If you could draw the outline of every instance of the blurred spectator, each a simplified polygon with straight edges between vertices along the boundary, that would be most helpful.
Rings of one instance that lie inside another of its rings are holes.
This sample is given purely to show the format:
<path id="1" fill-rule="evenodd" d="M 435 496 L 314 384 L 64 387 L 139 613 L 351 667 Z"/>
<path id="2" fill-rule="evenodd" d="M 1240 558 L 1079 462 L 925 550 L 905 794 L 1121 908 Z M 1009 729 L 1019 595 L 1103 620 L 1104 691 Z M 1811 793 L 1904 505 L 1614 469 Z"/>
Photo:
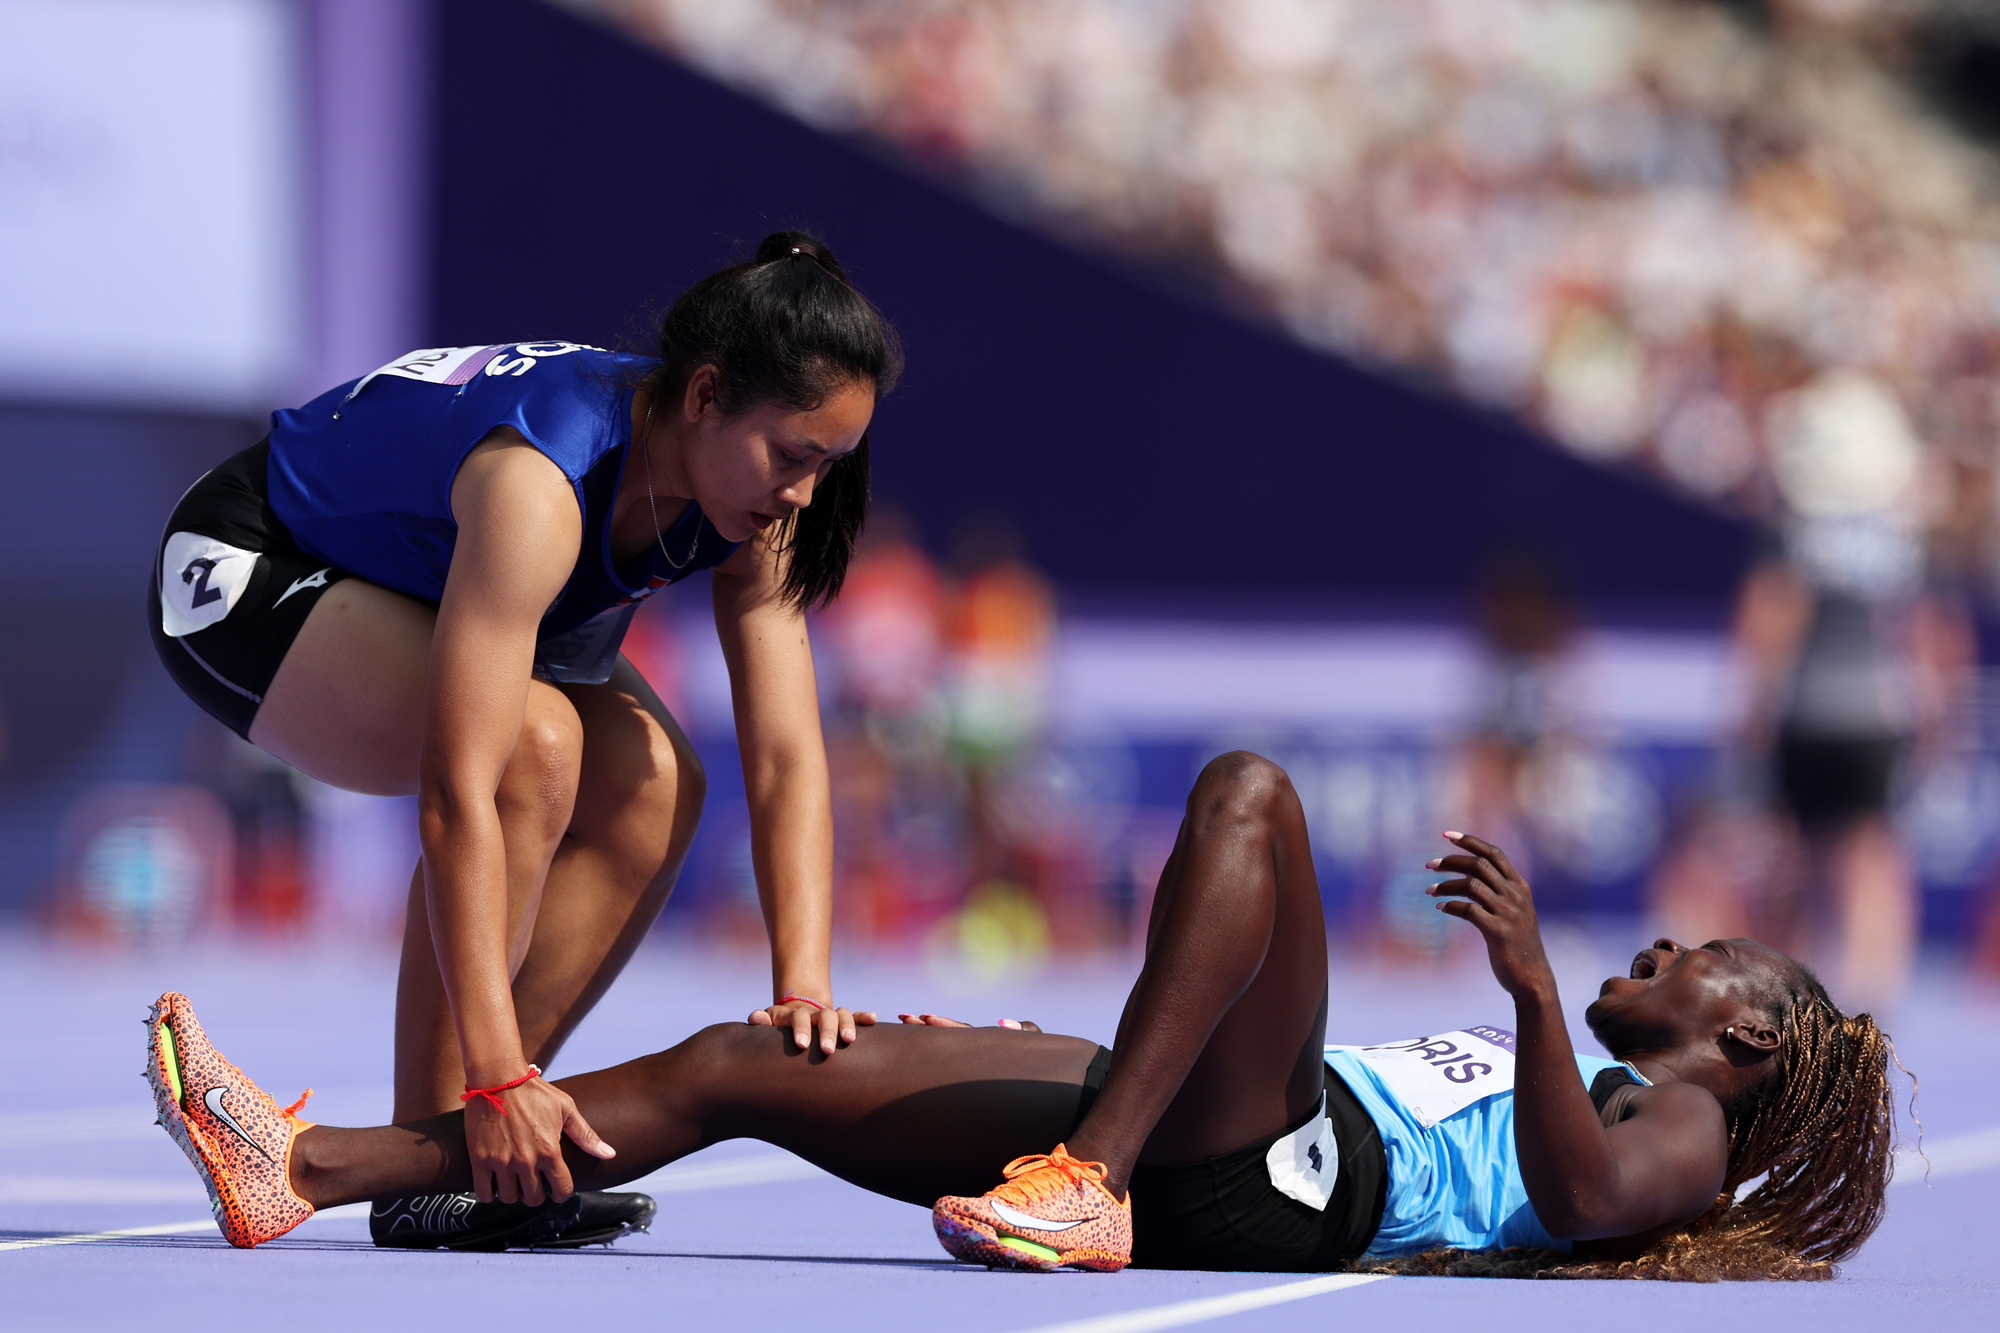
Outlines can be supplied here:
<path id="1" fill-rule="evenodd" d="M 312 780 L 201 715 L 191 722 L 184 753 L 184 773 L 223 801 L 234 837 L 233 881 L 221 913 L 232 925 L 257 930 L 296 930 L 309 924 L 314 907 L 309 864 L 307 814 L 301 791 Z M 400 902 L 411 871 L 406 867 L 395 877 L 391 891 Z"/>
<path id="2" fill-rule="evenodd" d="M 1054 629 L 1053 595 L 1045 579 L 1020 557 L 1015 530 L 996 515 L 970 519 L 956 536 L 954 556 L 957 578 L 946 614 L 947 663 L 945 685 L 949 749 L 964 769 L 971 883 L 977 888 L 998 883 L 1022 885 L 1027 879 L 1020 828 L 1010 829 L 1000 807 L 1001 787 L 1012 765 L 1039 739 L 1046 699 L 1048 660 Z"/>
<path id="3" fill-rule="evenodd" d="M 573 0 L 828 129 L 868 131 L 1030 205 L 1059 228 L 1214 274 L 1240 303 L 1318 346 L 1433 381 L 1531 419 L 1584 456 L 1645 464 L 1691 495 L 1781 520 L 1773 402 L 1826 372 L 1858 371 L 1903 408 L 1949 403 L 1917 424 L 1924 445 L 1957 449 L 1975 467 L 1988 509 L 2000 402 L 1989 388 L 2000 344 L 2000 173 L 1991 154 L 1940 118 L 1897 61 L 1945 30 L 1970 33 L 1983 8 L 1973 0 L 1774 0 L 1767 6 L 1661 0 L 794 0 Z M 1997 566 L 1990 522 L 1978 530 L 1981 583 Z"/>
<path id="4" fill-rule="evenodd" d="M 112 783 L 87 792 L 70 811 L 60 832 L 61 868 L 55 900 L 55 924 L 84 935 L 131 943 L 173 945 L 202 925 L 227 918 L 234 878 L 235 841 L 229 813 L 211 793 L 191 785 Z"/>
<path id="5" fill-rule="evenodd" d="M 1464 786 L 1463 827 L 1494 830 L 1482 836 L 1505 846 L 1527 849 L 1516 831 L 1522 823 L 1524 798 L 1548 745 L 1564 729 L 1565 665 L 1574 634 L 1574 613 L 1550 563 L 1532 550 L 1517 547 L 1500 551 L 1486 562 L 1476 589 L 1476 613 L 1487 655 L 1487 684 L 1482 719 L 1467 743 L 1460 761 Z"/>
<path id="6" fill-rule="evenodd" d="M 841 596 L 825 613 L 818 633 L 836 663 L 835 712 L 827 728 L 836 818 L 836 922 L 839 928 L 868 939 L 895 942 L 923 929 L 961 897 L 953 846 L 957 823 L 956 787 L 944 757 L 942 698 L 944 585 L 930 557 L 914 542 L 909 519 L 891 506 L 879 504 L 870 518 Z"/>
<path id="7" fill-rule="evenodd" d="M 1772 826 L 1739 801 L 1714 812 L 1706 828 L 1697 828 L 1660 884 L 1662 911 L 1702 937 L 1747 928 L 1797 955 L 1818 960 L 1852 1003 L 1871 1008 L 1895 1002 L 1907 982 L 1916 946 L 1918 907 L 1915 869 L 1890 816 L 1892 798 L 1909 763 L 1966 744 L 1964 699 L 1972 683 L 1973 635 L 1955 599 L 1926 583 L 1918 529 L 1921 451 L 1909 422 L 1888 392 L 1863 375 L 1828 374 L 1774 404 L 1777 483 L 1792 514 L 1782 557 L 1752 572 L 1740 597 L 1736 637 L 1746 696 L 1736 747 L 1750 764 L 1768 768 Z M 1751 865 L 1767 874 L 1762 881 L 1730 873 Z M 1737 879 L 1719 892 L 1717 877 Z"/>

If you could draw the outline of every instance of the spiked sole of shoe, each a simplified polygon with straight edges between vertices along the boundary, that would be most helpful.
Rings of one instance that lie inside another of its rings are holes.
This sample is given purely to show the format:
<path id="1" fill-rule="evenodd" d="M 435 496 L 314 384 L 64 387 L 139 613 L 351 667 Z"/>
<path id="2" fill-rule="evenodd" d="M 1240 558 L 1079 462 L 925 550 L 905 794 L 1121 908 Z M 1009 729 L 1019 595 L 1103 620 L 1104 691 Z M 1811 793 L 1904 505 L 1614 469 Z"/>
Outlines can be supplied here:
<path id="1" fill-rule="evenodd" d="M 957 1259 L 990 1267 L 1039 1272 L 1050 1271 L 1059 1266 L 1060 1256 L 1048 1247 L 1014 1237 L 1002 1237 L 988 1227 L 955 1217 L 934 1214 L 934 1227 L 941 1245 Z"/>
<path id="2" fill-rule="evenodd" d="M 144 1074 L 153 1092 L 158 1117 L 156 1122 L 162 1126 L 194 1167 L 209 1197 L 212 1214 L 220 1223 L 226 1213 L 217 1184 L 206 1165 L 204 1154 L 194 1143 L 181 1106 L 183 1091 L 174 1037 L 162 1013 L 161 1006 L 156 1003 L 145 1022 L 149 1030 L 149 1059 Z"/>

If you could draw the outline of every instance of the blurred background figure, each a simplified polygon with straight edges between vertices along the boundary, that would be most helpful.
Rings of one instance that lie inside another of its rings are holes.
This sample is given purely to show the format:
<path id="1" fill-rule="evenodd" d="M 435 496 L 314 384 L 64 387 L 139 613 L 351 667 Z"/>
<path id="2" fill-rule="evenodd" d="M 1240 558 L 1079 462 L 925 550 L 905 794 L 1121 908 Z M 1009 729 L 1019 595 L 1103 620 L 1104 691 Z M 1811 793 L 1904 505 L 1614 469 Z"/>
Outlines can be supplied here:
<path id="1" fill-rule="evenodd" d="M 943 687 L 947 749 L 956 766 L 961 802 L 966 895 L 958 914 L 935 938 L 936 945 L 961 951 L 971 966 L 992 974 L 1040 961 L 1051 945 L 1051 907 L 1059 921 L 1088 915 L 1098 884 L 1064 879 L 1063 820 L 1039 802 L 1022 767 L 1041 739 L 1046 718 L 1049 659 L 1056 627 L 1053 595 L 1045 578 L 1022 557 L 1018 530 L 1005 517 L 976 513 L 962 523 L 952 542 L 953 581 L 944 618 L 947 655 Z"/>
<path id="2" fill-rule="evenodd" d="M 1045 718 L 1049 654 L 1055 630 L 1053 597 L 1046 581 L 1018 552 L 1019 537 L 1005 520 L 982 514 L 965 523 L 954 542 L 954 582 L 946 620 L 949 657 L 945 689 L 949 748 L 964 767 L 971 879 L 975 886 L 1020 885 L 1026 878 L 1022 856 L 1001 812 L 1000 789 L 1011 769 L 1040 737 Z"/>
<path id="3" fill-rule="evenodd" d="M 1924 947 L 2000 974 L 2000 738 L 1992 733 L 2000 414 L 2000 16 L 1958 0 L 269 0 L 0 0 L 0 437 L 12 478 L 0 505 L 0 912 L 130 942 L 236 931 L 377 943 L 394 937 L 408 865 L 407 812 L 245 761 L 183 704 L 128 623 L 150 548 L 185 479 L 259 438 L 269 411 L 412 349 L 550 336 L 625 346 L 639 298 L 660 305 L 748 238 L 795 219 L 827 235 L 910 342 L 910 373 L 873 428 L 875 518 L 844 594 L 814 624 L 837 811 L 837 931 L 962 972 L 1017 970 L 1136 940 L 1192 774 L 1218 750 L 1249 745 L 1284 762 L 1307 806 L 1329 917 L 1353 949 L 1427 966 L 1449 946 L 1418 890 L 1437 829 L 1474 825 L 1530 863 L 1548 914 L 1581 930 L 1650 913 L 1677 936 L 1767 932 L 1814 955 L 1863 1004 L 1894 997 Z M 722 944 L 759 932 L 727 684 L 700 591 L 644 611 L 626 642 L 705 759 L 709 813 L 668 912 Z M 643 178 L 623 209 L 594 207 L 602 183 L 694 123 L 679 166 L 703 191 Z"/>
<path id="4" fill-rule="evenodd" d="M 1918 872 L 1891 815 L 1916 766 L 1963 749 L 1975 646 L 1965 610 L 1948 593 L 1927 590 L 1918 506 L 1923 451 L 1894 396 L 1866 376 L 1844 373 L 1824 377 L 1773 402 L 1777 481 L 1792 514 L 1781 554 L 1750 572 L 1738 602 L 1735 637 L 1744 701 L 1730 757 L 1765 788 L 1765 809 L 1746 803 L 1744 790 L 1689 838 L 1685 863 L 1663 879 L 1660 909 L 1669 920 L 1722 919 L 1818 963 L 1860 1004 L 1878 1007 L 1895 1002 L 1909 979 L 1919 928 Z"/>
<path id="5" fill-rule="evenodd" d="M 860 938 L 887 944 L 905 943 L 958 898 L 953 852 L 959 816 L 944 741 L 944 582 L 934 561 L 917 545 L 908 515 L 887 504 L 872 513 L 842 594 L 820 619 L 826 653 L 833 659 L 836 707 L 827 730 L 836 809 L 836 909 L 839 928 Z"/>

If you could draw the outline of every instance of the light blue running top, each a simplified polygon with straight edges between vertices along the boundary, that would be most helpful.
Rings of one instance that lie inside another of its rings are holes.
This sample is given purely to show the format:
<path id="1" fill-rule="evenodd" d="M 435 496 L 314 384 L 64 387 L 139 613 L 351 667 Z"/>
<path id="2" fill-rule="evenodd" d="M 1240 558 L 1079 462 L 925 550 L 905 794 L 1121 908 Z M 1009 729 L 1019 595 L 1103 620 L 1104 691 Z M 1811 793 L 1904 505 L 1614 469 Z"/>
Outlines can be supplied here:
<path id="1" fill-rule="evenodd" d="M 1462 1031 L 1369 1047 L 1327 1046 L 1326 1062 L 1349 1087 L 1377 1127 L 1386 1155 L 1388 1180 L 1383 1218 L 1366 1255 L 1384 1259 L 1448 1246 L 1472 1250 L 1519 1246 L 1569 1250 L 1569 1242 L 1556 1240 L 1541 1225 L 1528 1200 L 1514 1141 L 1513 1034 L 1497 1027 L 1478 1026 Z M 1585 1087 L 1604 1069 L 1626 1067 L 1610 1058 L 1575 1056 Z"/>
<path id="2" fill-rule="evenodd" d="M 656 590 L 723 561 L 734 549 L 692 503 L 662 540 L 671 558 L 652 548 L 620 567 L 611 557 L 609 519 L 632 437 L 630 412 L 634 386 L 657 362 L 565 341 L 421 350 L 272 418 L 268 488 L 271 507 L 303 551 L 375 583 L 434 603 L 441 598 L 458 534 L 449 498 L 458 469 L 474 446 L 497 426 L 511 426 L 560 468 L 575 492 L 583 520 L 582 545 L 570 579 L 543 617 L 538 638 L 537 671 L 565 682 L 608 680 L 623 634 L 639 602 Z"/>

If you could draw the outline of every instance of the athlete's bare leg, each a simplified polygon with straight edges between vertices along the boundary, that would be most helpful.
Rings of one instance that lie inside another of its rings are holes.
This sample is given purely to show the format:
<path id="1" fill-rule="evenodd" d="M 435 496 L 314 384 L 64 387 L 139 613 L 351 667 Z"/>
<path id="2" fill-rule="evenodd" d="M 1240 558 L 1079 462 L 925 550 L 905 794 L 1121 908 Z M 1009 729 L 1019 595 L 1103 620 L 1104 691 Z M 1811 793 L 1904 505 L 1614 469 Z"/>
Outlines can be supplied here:
<path id="1" fill-rule="evenodd" d="M 835 1059 L 796 1051 L 784 1032 L 733 1024 L 708 1028 L 667 1052 L 558 1082 L 619 1155 L 607 1163 L 565 1146 L 577 1188 L 607 1188 L 724 1138 L 752 1137 L 778 1144 L 867 1189 L 926 1206 L 945 1194 L 979 1194 L 997 1182 L 1004 1162 L 1068 1139 L 1073 1151 L 1113 1167 L 1121 1192 L 1134 1160 L 1173 1162 L 1220 1154 L 1273 1132 L 1305 1113 L 1320 1094 L 1325 992 L 1324 930 L 1298 803 L 1282 770 L 1257 756 L 1237 754 L 1214 761 L 1197 782 L 1180 839 L 1156 899 L 1147 961 L 1121 1022 L 1121 1046 L 1145 1058 L 1115 1057 L 1104 1092 L 1073 1135 L 1081 1083 L 1096 1046 L 1078 1038 L 1000 1029 L 878 1027 Z M 317 1205 L 468 1186 L 459 1115 L 445 1115 L 414 1124 L 359 1130 L 314 1127 L 296 1140 L 295 1176 L 302 1195 Z"/>
<path id="2" fill-rule="evenodd" d="M 1122 1196 L 1134 1162 L 1177 1164 L 1215 1156 L 1277 1131 L 1304 1115 L 1321 1095 L 1327 980 L 1325 924 L 1302 809 L 1286 773 L 1263 757 L 1238 751 L 1210 762 L 1190 793 L 1183 824 L 1155 895 L 1144 966 L 1122 1015 L 1105 1087 L 1067 1145 L 1073 1156 L 1107 1165 L 1106 1186 Z"/>
<path id="3" fill-rule="evenodd" d="M 582 721 L 585 735 L 584 762 L 569 829 L 550 867 L 533 936 L 512 988 L 528 1058 L 545 1068 L 630 959 L 666 903 L 692 843 L 705 801 L 705 776 L 700 760 L 681 728 L 637 669 L 621 657 L 609 683 L 561 687 Z"/>
<path id="4" fill-rule="evenodd" d="M 693 836 L 705 788 L 699 764 L 684 735 L 637 671 L 622 659 L 608 684 L 558 687 L 530 680 L 523 728 L 496 795 L 508 865 L 509 949 L 516 1013 L 528 1058 L 545 1066 L 627 961 L 665 902 Z M 353 577 L 324 593 L 286 656 L 250 731 L 259 746 L 331 784 L 373 794 L 411 794 L 415 791 L 434 610 L 425 604 Z M 457 1040 L 430 936 L 421 863 L 411 883 L 398 988 L 395 1116 L 408 1121 L 456 1108 L 464 1081 Z"/>
<path id="5" fill-rule="evenodd" d="M 563 1144 L 576 1189 L 613 1188 L 714 1142 L 750 1136 L 784 1147 L 865 1189 L 926 1206 L 945 1193 L 980 1193 L 995 1182 L 1000 1166 L 1015 1156 L 1046 1150 L 1074 1124 L 1083 1078 L 1097 1045 L 1084 1039 L 995 1028 L 879 1027 L 835 1057 L 797 1049 L 788 1030 L 737 1023 L 709 1027 L 668 1051 L 608 1069 L 556 1081 L 619 1155 L 605 1162 Z M 459 1112 L 407 1124 L 360 1130 L 317 1126 L 299 1135 L 293 1153 L 294 1188 L 317 1207 L 370 1198 L 471 1188 Z"/>

